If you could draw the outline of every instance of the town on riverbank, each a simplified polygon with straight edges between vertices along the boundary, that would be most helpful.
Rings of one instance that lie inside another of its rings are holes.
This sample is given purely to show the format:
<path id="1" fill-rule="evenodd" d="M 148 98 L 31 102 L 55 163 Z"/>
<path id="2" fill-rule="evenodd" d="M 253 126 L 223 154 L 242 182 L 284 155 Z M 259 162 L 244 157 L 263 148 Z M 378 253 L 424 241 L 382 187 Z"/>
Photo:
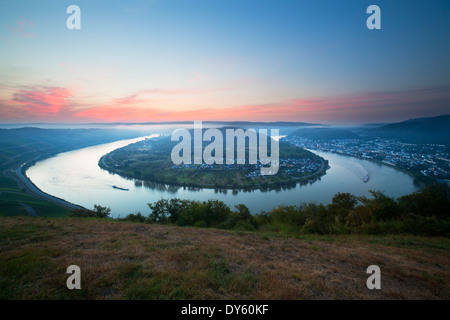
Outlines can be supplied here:
<path id="1" fill-rule="evenodd" d="M 362 139 L 333 139 L 329 140 L 311 139 L 304 138 L 294 135 L 290 135 L 284 140 L 299 147 L 311 150 L 316 150 L 334 153 L 363 159 L 376 161 L 382 164 L 393 166 L 409 173 L 415 178 L 417 182 L 425 184 L 439 183 L 450 187 L 450 155 L 446 145 L 438 144 L 423 144 L 402 142 L 394 139 L 384 139 L 380 138 L 360 140 Z"/>

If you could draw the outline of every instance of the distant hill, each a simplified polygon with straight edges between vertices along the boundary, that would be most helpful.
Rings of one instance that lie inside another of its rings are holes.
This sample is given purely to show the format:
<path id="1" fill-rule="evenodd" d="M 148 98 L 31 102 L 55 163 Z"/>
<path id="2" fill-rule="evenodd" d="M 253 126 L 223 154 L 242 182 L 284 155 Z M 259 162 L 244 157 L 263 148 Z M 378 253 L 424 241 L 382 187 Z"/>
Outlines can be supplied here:
<path id="1" fill-rule="evenodd" d="M 318 140 L 323 140 L 344 139 L 359 139 L 359 136 L 355 133 L 351 131 L 346 129 L 336 128 L 303 128 L 297 130 L 290 135 L 293 136 L 297 136 L 305 139 Z"/>
<path id="2" fill-rule="evenodd" d="M 450 115 L 444 115 L 435 117 L 410 119 L 406 121 L 385 125 L 378 128 L 369 129 L 365 131 L 368 137 L 377 137 L 391 139 L 397 139 L 404 142 L 419 143 L 433 143 L 450 145 Z"/>
<path id="3" fill-rule="evenodd" d="M 229 126 L 248 127 L 246 126 L 253 127 L 288 127 L 292 127 L 313 126 L 317 126 L 321 124 L 306 123 L 304 122 L 286 122 L 282 121 L 270 122 L 259 122 L 237 121 L 229 121 L 231 122 L 223 121 L 205 121 L 205 123 L 212 124 L 221 124 Z"/>
<path id="4" fill-rule="evenodd" d="M 230 126 L 244 127 L 248 127 L 248 126 L 252 127 L 256 126 L 261 127 L 291 127 L 312 126 L 316 126 L 321 124 L 317 124 L 302 122 L 287 122 L 283 121 L 265 122 L 238 121 L 203 121 L 204 124 L 210 124 Z M 173 121 L 171 122 L 155 122 L 133 123 L 126 123 L 122 122 L 110 123 L 91 123 L 97 125 L 162 125 L 185 124 L 192 124 L 194 121 Z"/>
<path id="5" fill-rule="evenodd" d="M 237 127 L 245 129 L 254 129 L 256 130 L 265 129 L 269 130 L 274 129 L 278 129 L 280 135 L 288 135 L 297 130 L 301 128 L 309 128 L 313 127 L 322 126 L 321 124 L 316 124 L 301 122 L 280 122 L 282 121 L 274 122 L 253 122 L 237 121 L 232 122 L 205 122 L 205 124 L 213 125 Z"/>
<path id="6" fill-rule="evenodd" d="M 289 135 L 301 137 L 305 139 L 316 140 L 351 139 L 363 139 L 367 138 L 371 139 L 375 138 L 396 139 L 400 141 L 409 143 L 432 144 L 439 144 L 450 145 L 450 115 L 443 115 L 435 117 L 421 118 L 412 119 L 398 123 L 374 125 L 364 127 L 360 127 L 356 130 L 328 127 L 320 127 L 300 128 Z"/>
<path id="7" fill-rule="evenodd" d="M 0 129 L 0 168 L 3 169 L 16 166 L 40 156 L 46 156 L 75 149 L 125 139 L 129 139 L 139 137 L 148 134 L 140 131 L 134 130 L 93 129 L 44 129 L 28 127 L 17 129 Z"/>

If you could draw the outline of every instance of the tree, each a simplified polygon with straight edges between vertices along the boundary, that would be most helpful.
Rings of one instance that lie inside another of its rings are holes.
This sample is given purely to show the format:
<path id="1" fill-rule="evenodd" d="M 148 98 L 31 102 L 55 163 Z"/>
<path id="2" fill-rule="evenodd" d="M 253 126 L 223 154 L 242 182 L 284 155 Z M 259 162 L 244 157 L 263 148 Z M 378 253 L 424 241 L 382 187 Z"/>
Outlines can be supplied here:
<path id="1" fill-rule="evenodd" d="M 108 207 L 103 207 L 99 205 L 94 205 L 94 211 L 95 217 L 104 218 L 108 217 L 111 211 L 112 210 Z"/>
<path id="2" fill-rule="evenodd" d="M 169 200 L 166 204 L 167 213 L 169 214 L 168 219 L 171 223 L 176 223 L 178 219 L 178 218 L 184 209 L 186 208 L 187 202 L 186 200 L 182 200 L 178 198 L 174 198 Z"/>
<path id="3" fill-rule="evenodd" d="M 230 215 L 231 211 L 229 207 L 222 201 L 213 199 L 209 199 L 208 201 L 203 203 L 205 210 L 206 215 L 204 218 L 208 225 L 209 226 L 217 226 L 225 221 Z"/>
<path id="4" fill-rule="evenodd" d="M 417 192 L 403 196 L 398 199 L 399 205 L 403 213 L 424 216 L 430 217 L 434 216 L 440 219 L 448 219 L 450 211 L 450 188 L 438 185 L 432 185 Z"/>
<path id="5" fill-rule="evenodd" d="M 252 215 L 251 215 L 250 211 L 246 205 L 242 204 L 237 204 L 239 205 L 235 205 L 235 207 L 238 211 L 239 216 L 239 220 L 246 220 L 250 221 L 252 219 Z"/>
<path id="6" fill-rule="evenodd" d="M 350 211 L 354 209 L 357 202 L 357 198 L 353 195 L 349 193 L 336 193 L 332 199 L 332 203 L 328 207 L 329 214 L 333 216 L 338 223 L 343 223 L 347 217 Z"/>
<path id="7" fill-rule="evenodd" d="M 155 223 L 166 223 L 167 221 L 168 215 L 169 213 L 167 207 L 168 209 L 168 200 L 166 199 L 162 199 L 152 204 L 150 202 L 148 205 L 152 211 L 152 212 L 149 216 L 149 218 L 150 222 Z"/>
<path id="8" fill-rule="evenodd" d="M 349 193 L 338 193 L 333 196 L 332 201 L 332 205 L 331 203 L 330 207 L 335 207 L 347 210 L 352 210 L 355 206 L 357 204 L 357 200 L 355 196 Z"/>
<path id="9" fill-rule="evenodd" d="M 358 197 L 358 200 L 362 202 L 365 208 L 369 211 L 372 218 L 377 221 L 384 221 L 393 220 L 399 218 L 400 214 L 397 202 L 396 203 L 395 199 L 387 196 L 381 191 L 377 191 L 369 190 L 373 197 L 373 200 L 365 197 Z"/>

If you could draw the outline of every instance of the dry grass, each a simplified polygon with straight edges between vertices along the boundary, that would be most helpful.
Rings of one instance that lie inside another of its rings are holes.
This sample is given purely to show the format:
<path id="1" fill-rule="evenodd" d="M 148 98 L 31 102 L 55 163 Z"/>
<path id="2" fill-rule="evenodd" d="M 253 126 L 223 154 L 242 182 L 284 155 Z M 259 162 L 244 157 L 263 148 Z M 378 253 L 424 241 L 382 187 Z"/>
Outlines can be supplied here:
<path id="1" fill-rule="evenodd" d="M 402 237 L 308 237 L 303 239 L 256 233 L 232 232 L 210 229 L 183 228 L 109 221 L 74 219 L 15 218 L 0 218 L 0 298 L 5 299 L 446 299 L 450 298 L 449 279 L 449 239 Z M 79 265 L 82 273 L 82 290 L 69 291 L 66 287 L 66 268 L 71 264 Z M 366 268 L 373 264 L 380 266 L 382 273 L 382 289 L 370 291 L 366 287 Z"/>

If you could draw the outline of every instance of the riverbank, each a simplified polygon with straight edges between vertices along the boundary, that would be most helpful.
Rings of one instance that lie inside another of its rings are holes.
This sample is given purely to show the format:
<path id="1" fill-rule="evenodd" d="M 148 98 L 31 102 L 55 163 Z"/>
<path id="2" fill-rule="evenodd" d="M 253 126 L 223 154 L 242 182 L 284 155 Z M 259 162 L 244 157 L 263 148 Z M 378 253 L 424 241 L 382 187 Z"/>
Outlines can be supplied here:
<path id="1" fill-rule="evenodd" d="M 133 130 L 95 129 L 43 129 L 32 127 L 9 129 L 0 130 L 0 167 L 1 171 L 0 176 L 0 216 L 33 214 L 57 216 L 67 216 L 71 211 L 83 209 L 83 207 L 49 193 L 43 191 L 28 178 L 25 172 L 28 168 L 38 163 L 51 159 L 60 154 L 93 146 L 132 138 L 142 135 L 142 132 Z"/>
<path id="2" fill-rule="evenodd" d="M 48 155 L 33 158 L 33 159 L 21 165 L 16 168 L 4 171 L 4 175 L 11 180 L 16 182 L 19 187 L 19 191 L 26 195 L 32 196 L 52 204 L 55 204 L 57 208 L 63 208 L 60 215 L 62 216 L 66 216 L 71 212 L 79 210 L 84 210 L 87 208 L 92 208 L 93 204 L 88 206 L 80 205 L 78 201 L 74 201 L 72 202 L 67 200 L 66 196 L 60 197 L 56 196 L 54 191 L 48 192 L 43 191 L 28 177 L 27 173 L 35 167 L 40 165 L 43 162 L 52 161 L 58 157 L 60 153 Z M 149 136 L 144 136 L 138 138 L 128 139 L 91 146 L 75 150 L 66 151 L 62 153 L 69 154 L 83 150 L 90 150 L 90 148 L 98 148 L 104 146 L 114 145 L 116 144 L 120 145 L 136 142 Z"/>
<path id="3" fill-rule="evenodd" d="M 7 188 L 5 192 L 9 195 L 8 200 L 0 199 L 0 203 L 4 206 L 10 207 L 4 212 L 0 213 L 2 215 L 16 215 L 24 214 L 20 208 L 24 208 L 28 215 L 39 216 L 32 205 L 47 209 L 49 212 L 53 212 L 57 215 L 65 216 L 74 210 L 85 209 L 82 207 L 44 192 L 37 187 L 26 175 L 26 170 L 38 162 L 68 151 L 64 149 L 58 152 L 48 152 L 38 156 L 16 167 L 11 167 L 2 171 L 2 173 L 5 178 L 10 180 L 13 184 L 15 183 L 17 187 Z M 3 189 L 5 181 L 2 178 L 2 183 L 0 184 L 0 188 Z M 52 204 L 56 204 L 55 208 L 52 208 Z M 28 203 L 20 203 L 23 200 Z M 44 202 L 36 201 L 38 199 Z M 5 184 L 10 185 L 10 183 Z M 13 200 L 14 197 L 16 201 Z"/>
<path id="4" fill-rule="evenodd" d="M 186 228 L 86 219 L 0 218 L 0 251 L 0 268 L 2 276 L 0 290 L 0 298 L 7 299 L 287 299 L 450 299 L 450 254 L 450 244 L 448 238 L 431 238 L 407 236 L 312 236 L 292 237 L 273 233 L 235 232 L 212 229 Z M 379 265 L 382 273 L 382 290 L 368 290 L 366 286 L 366 268 L 373 264 Z M 65 285 L 67 265 L 77 264 L 81 269 L 81 290 L 68 291 Z"/>
<path id="5" fill-rule="evenodd" d="M 417 178 L 412 172 L 389 163 L 374 159 L 361 157 L 359 156 L 351 155 L 343 153 L 340 153 L 322 150 L 316 149 L 305 149 L 312 152 L 316 151 L 317 152 L 323 152 L 327 153 L 334 154 L 341 156 L 363 160 L 378 164 L 378 165 L 383 166 L 383 165 L 394 169 L 398 171 L 406 174 L 412 178 L 414 179 L 414 183 L 420 187 L 421 189 L 427 186 L 425 184 L 419 180 Z"/>
<path id="6" fill-rule="evenodd" d="M 17 177 L 14 179 L 0 173 L 0 216 L 24 216 L 31 215 L 36 216 L 59 217 L 66 217 L 73 211 L 67 206 L 59 204 L 51 200 L 47 197 L 30 191 Z"/>
<path id="7" fill-rule="evenodd" d="M 235 184 L 222 185 L 214 184 L 202 184 L 190 182 L 184 183 L 175 183 L 172 181 L 161 179 L 146 180 L 138 179 L 133 175 L 118 169 L 116 169 L 106 163 L 110 156 L 110 153 L 101 157 L 98 164 L 100 168 L 128 179 L 132 179 L 141 183 L 156 183 L 165 184 L 176 187 L 186 188 L 198 188 L 240 191 L 265 190 L 273 190 L 292 185 L 307 183 L 311 183 L 322 176 L 326 174 L 326 172 L 330 167 L 327 160 L 320 159 L 321 165 L 319 169 L 315 172 L 298 178 L 293 178 L 289 181 L 283 182 L 268 182 L 263 185 L 261 184 L 255 184 L 251 187 L 247 186 L 246 187 Z"/>
<path id="8" fill-rule="evenodd" d="M 31 163 L 35 163 L 35 159 L 30 162 L 24 164 L 13 170 L 6 170 L 2 173 L 7 177 L 15 181 L 22 192 L 26 194 L 34 196 L 42 200 L 48 201 L 56 204 L 65 208 L 69 210 L 79 210 L 86 209 L 81 206 L 71 203 L 65 200 L 46 193 L 39 189 L 26 175 L 26 168 L 30 167 Z"/>

